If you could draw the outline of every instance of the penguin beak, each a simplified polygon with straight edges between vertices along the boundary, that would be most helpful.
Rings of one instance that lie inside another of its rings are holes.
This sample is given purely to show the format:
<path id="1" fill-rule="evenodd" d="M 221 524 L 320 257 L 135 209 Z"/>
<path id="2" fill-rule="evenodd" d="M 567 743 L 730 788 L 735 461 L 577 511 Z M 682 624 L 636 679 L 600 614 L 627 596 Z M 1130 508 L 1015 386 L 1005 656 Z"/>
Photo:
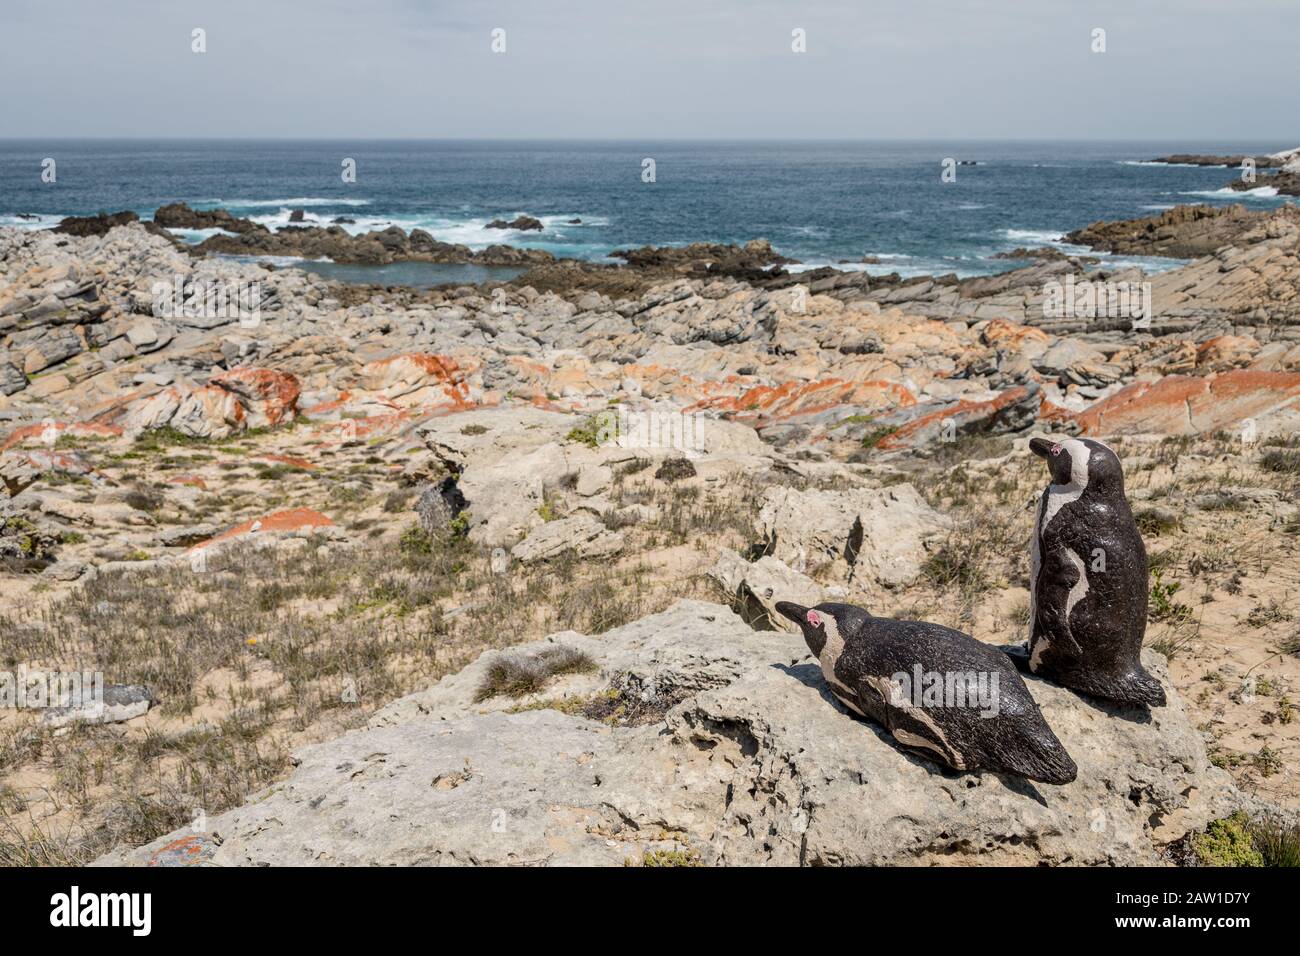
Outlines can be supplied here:
<path id="1" fill-rule="evenodd" d="M 1051 451 L 1055 444 L 1047 439 L 1039 437 L 1030 438 L 1029 446 L 1030 450 L 1036 455 L 1045 459 L 1050 458 Z"/>
<path id="2" fill-rule="evenodd" d="M 800 605 L 790 602 L 778 601 L 776 604 L 777 611 L 798 625 L 802 629 L 806 621 L 806 616 L 809 609 Z"/>

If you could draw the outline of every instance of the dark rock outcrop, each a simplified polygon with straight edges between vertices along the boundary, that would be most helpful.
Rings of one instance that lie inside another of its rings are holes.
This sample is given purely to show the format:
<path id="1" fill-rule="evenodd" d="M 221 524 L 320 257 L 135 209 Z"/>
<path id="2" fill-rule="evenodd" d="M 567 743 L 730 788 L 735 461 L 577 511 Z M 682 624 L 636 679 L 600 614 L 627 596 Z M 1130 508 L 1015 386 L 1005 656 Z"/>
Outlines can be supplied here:
<path id="1" fill-rule="evenodd" d="M 77 237 L 102 236 L 115 227 L 139 221 L 139 215 L 130 211 L 110 213 L 101 212 L 95 215 L 82 217 L 74 216 L 64 218 L 52 231 Z"/>
<path id="2" fill-rule="evenodd" d="M 1260 177 L 1251 183 L 1237 179 L 1227 185 L 1231 190 L 1243 192 L 1259 188 L 1270 187 L 1276 188 L 1279 195 L 1294 196 L 1300 196 L 1300 173 L 1290 172 L 1280 172 L 1270 176 Z"/>
<path id="3" fill-rule="evenodd" d="M 1218 207 L 1199 205 L 1182 205 L 1165 211 L 1158 216 L 1114 222 L 1098 222 L 1068 234 L 1067 241 L 1097 250 L 1120 254 L 1194 258 L 1211 254 L 1227 244 L 1245 245 L 1266 237 L 1260 227 L 1279 217 L 1300 223 L 1300 209 L 1289 206 L 1273 211 L 1252 211 L 1241 205 Z"/>
<path id="4" fill-rule="evenodd" d="M 1246 159 L 1253 159 L 1257 168 L 1280 168 L 1286 160 L 1266 155 L 1260 156 L 1249 156 L 1244 154 L 1232 155 L 1174 154 L 1157 158 L 1151 161 L 1175 165 L 1240 167 Z"/>
<path id="5" fill-rule="evenodd" d="M 525 215 L 521 215 L 508 222 L 502 218 L 495 219 L 488 223 L 485 228 L 522 231 L 542 231 L 544 227 L 541 221 L 533 217 Z"/>

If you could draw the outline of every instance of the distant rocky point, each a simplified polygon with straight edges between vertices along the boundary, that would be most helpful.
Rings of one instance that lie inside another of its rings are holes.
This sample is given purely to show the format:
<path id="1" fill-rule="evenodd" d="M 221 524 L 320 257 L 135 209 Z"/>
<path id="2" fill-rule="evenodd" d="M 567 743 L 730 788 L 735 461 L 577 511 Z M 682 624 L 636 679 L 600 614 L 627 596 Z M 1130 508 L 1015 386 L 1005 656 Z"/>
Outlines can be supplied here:
<path id="1" fill-rule="evenodd" d="M 1252 160 L 1257 169 L 1280 168 L 1300 161 L 1300 147 L 1272 154 L 1260 155 L 1239 154 L 1229 155 L 1201 154 L 1176 154 L 1155 158 L 1152 162 L 1180 165 L 1239 167 L 1247 160 Z"/>
<path id="2" fill-rule="evenodd" d="M 533 217 L 525 215 L 521 215 L 509 222 L 500 218 L 492 220 L 487 224 L 486 228 L 494 229 L 524 231 L 542 231 L 544 227 L 541 221 Z"/>

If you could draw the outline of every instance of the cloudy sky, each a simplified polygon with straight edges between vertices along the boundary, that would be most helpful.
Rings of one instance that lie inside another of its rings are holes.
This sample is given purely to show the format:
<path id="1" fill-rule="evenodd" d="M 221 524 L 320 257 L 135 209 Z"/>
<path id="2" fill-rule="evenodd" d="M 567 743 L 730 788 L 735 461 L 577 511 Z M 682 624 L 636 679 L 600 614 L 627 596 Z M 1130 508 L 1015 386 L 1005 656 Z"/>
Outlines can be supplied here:
<path id="1" fill-rule="evenodd" d="M 0 136 L 556 138 L 971 138 L 1300 139 L 1296 97 L 1299 74 L 1300 0 L 570 0 L 4 0 L 0 7 Z M 207 53 L 191 52 L 193 29 L 206 30 Z M 791 32 L 806 30 L 807 53 L 791 52 Z M 491 52 L 491 32 L 505 30 L 506 53 Z M 1106 53 L 1092 53 L 1095 28 L 1106 30 Z"/>

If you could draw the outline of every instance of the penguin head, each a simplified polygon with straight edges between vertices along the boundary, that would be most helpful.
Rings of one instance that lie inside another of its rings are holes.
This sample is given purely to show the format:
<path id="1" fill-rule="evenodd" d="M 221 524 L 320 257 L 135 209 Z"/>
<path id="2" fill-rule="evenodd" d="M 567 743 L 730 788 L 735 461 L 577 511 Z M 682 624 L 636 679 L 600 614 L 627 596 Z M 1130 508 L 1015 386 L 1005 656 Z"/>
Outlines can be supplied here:
<path id="1" fill-rule="evenodd" d="M 1041 437 L 1033 437 L 1029 444 L 1030 450 L 1047 462 L 1053 484 L 1081 489 L 1086 488 L 1105 493 L 1123 493 L 1123 472 L 1118 456 L 1104 443 L 1091 439 L 1072 438 L 1057 442 Z"/>
<path id="2" fill-rule="evenodd" d="M 775 606 L 782 615 L 799 625 L 807 644 L 814 656 L 819 656 L 829 636 L 845 636 L 853 633 L 869 616 L 864 610 L 851 605 L 836 603 L 825 603 L 809 608 L 790 602 L 779 601 Z"/>

